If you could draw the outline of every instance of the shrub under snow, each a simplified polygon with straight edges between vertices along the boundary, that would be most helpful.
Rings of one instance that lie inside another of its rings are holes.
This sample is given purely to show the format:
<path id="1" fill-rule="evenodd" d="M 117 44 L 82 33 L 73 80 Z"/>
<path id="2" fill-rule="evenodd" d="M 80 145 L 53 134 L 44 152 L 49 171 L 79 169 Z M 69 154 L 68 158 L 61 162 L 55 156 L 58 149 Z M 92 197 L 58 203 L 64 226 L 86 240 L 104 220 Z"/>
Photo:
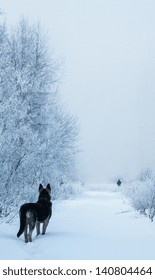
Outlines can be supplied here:
<path id="1" fill-rule="evenodd" d="M 138 211 L 146 215 L 153 221 L 153 218 L 155 214 L 155 172 L 151 171 L 153 172 L 148 172 L 140 179 L 142 180 L 132 182 L 131 184 L 126 184 L 123 190 L 123 192 L 130 200 L 133 207 Z"/>

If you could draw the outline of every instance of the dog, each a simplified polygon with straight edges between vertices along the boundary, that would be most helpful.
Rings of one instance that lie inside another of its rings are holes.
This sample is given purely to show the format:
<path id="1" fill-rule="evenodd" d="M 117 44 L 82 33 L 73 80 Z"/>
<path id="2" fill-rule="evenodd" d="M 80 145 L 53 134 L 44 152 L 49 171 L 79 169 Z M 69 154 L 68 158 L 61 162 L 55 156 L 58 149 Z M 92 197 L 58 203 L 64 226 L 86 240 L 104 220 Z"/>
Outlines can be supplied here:
<path id="1" fill-rule="evenodd" d="M 19 212 L 20 220 L 20 227 L 16 237 L 20 237 L 24 232 L 25 242 L 25 243 L 30 242 L 32 242 L 32 233 L 36 225 L 37 237 L 40 233 L 40 224 L 43 223 L 42 230 L 42 234 L 44 235 L 46 231 L 49 221 L 52 215 L 51 191 L 51 189 L 50 184 L 48 184 L 45 189 L 40 183 L 39 188 L 39 190 L 38 188 L 39 194 L 38 201 L 35 203 L 29 203 L 23 204 L 20 208 Z M 28 232 L 29 229 L 29 234 Z"/>

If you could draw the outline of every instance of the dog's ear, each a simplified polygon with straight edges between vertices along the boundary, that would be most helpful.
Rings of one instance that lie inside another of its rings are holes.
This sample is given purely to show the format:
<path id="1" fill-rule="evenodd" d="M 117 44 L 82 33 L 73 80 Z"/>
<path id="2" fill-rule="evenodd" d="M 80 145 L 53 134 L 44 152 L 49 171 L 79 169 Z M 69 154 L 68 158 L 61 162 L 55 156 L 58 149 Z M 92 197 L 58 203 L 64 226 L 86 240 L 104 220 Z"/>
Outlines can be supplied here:
<path id="1" fill-rule="evenodd" d="M 46 189 L 50 191 L 51 193 L 51 188 L 50 184 L 47 184 Z"/>
<path id="2" fill-rule="evenodd" d="M 39 193 L 43 188 L 42 184 L 41 183 L 39 186 Z"/>

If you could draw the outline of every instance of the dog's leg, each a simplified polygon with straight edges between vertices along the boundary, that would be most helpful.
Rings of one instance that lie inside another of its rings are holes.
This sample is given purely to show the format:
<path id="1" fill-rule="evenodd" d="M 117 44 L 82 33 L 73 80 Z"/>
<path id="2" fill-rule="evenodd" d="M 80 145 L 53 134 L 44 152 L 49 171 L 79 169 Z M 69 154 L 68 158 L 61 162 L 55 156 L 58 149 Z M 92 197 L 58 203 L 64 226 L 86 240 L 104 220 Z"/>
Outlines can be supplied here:
<path id="1" fill-rule="evenodd" d="M 46 231 L 49 221 L 49 217 L 45 220 L 44 220 L 43 224 L 42 233 L 44 235 Z"/>
<path id="2" fill-rule="evenodd" d="M 28 238 L 28 242 L 32 242 L 32 233 L 34 229 L 35 225 L 35 217 L 33 212 L 32 211 L 28 211 L 26 214 L 27 222 L 27 229 L 29 229 Z"/>
<path id="3" fill-rule="evenodd" d="M 37 237 L 40 233 L 40 222 L 36 221 L 36 225 Z"/>
<path id="4" fill-rule="evenodd" d="M 32 230 L 31 225 L 29 220 L 29 227 L 28 240 L 30 242 L 32 242 Z"/>
<path id="5" fill-rule="evenodd" d="M 35 225 L 36 224 L 29 224 L 29 242 L 32 242 L 32 233 L 34 229 Z"/>
<path id="6" fill-rule="evenodd" d="M 28 242 L 28 232 L 27 234 L 28 226 L 26 221 L 25 231 L 24 229 L 25 244 L 26 243 Z"/>

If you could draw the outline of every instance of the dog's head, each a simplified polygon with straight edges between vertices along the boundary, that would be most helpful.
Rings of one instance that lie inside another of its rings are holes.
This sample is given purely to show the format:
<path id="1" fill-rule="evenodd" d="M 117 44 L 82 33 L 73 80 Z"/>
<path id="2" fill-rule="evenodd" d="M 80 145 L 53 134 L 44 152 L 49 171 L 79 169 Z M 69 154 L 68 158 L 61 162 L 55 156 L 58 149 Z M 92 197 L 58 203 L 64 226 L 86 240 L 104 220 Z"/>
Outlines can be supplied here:
<path id="1" fill-rule="evenodd" d="M 39 187 L 38 192 L 39 190 L 39 197 L 46 197 L 51 198 L 51 188 L 50 184 L 46 184 L 48 185 L 44 188 L 42 184 L 40 184 Z"/>

